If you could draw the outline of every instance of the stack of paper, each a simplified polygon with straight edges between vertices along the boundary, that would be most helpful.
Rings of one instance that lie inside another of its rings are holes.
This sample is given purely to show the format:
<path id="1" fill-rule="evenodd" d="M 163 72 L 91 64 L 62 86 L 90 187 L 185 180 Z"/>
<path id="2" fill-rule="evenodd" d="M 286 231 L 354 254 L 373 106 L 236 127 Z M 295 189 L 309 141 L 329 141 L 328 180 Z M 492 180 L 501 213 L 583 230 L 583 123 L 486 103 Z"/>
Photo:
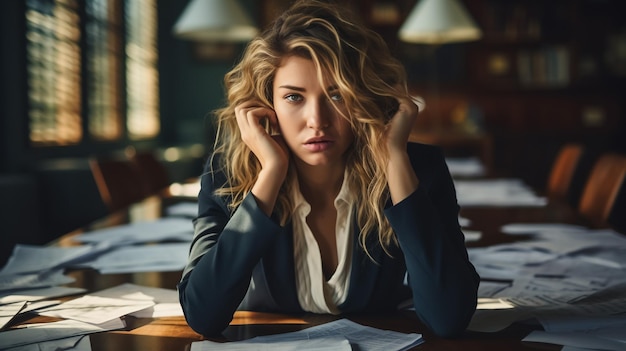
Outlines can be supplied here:
<path id="1" fill-rule="evenodd" d="M 493 279 L 499 282 L 481 281 L 478 308 L 470 324 L 469 330 L 488 332 L 501 330 L 517 321 L 533 321 L 542 325 L 545 330 L 532 333 L 523 340 L 606 350 L 626 350 L 626 237 L 611 230 L 593 230 L 578 226 L 553 223 L 524 224 L 517 223 L 504 226 L 501 231 L 511 235 L 525 234 L 532 239 L 482 248 L 468 248 L 470 259 L 483 279 Z"/>
<path id="2" fill-rule="evenodd" d="M 374 351 L 383 350 L 387 351 L 406 350 L 424 342 L 421 334 L 407 334 L 393 331 L 383 330 L 361 325 L 346 319 L 335 321 L 295 332 L 256 337 L 248 340 L 226 343 L 217 343 L 208 341 L 194 342 L 191 347 L 191 351 L 217 350 L 266 350 L 279 351 L 292 350 L 296 351 L 311 350 L 347 350 Z"/>
<path id="3" fill-rule="evenodd" d="M 59 339 L 61 344 L 76 344 L 78 340 L 66 340 L 66 338 L 98 332 L 124 328 L 123 317 L 128 315 L 151 318 L 175 316 L 182 316 L 183 312 L 178 301 L 178 295 L 176 290 L 147 287 L 131 284 L 123 284 L 118 286 L 87 295 L 62 303 L 55 301 L 43 301 L 36 304 L 28 304 L 24 301 L 17 303 L 0 306 L 0 322 L 7 324 L 17 313 L 22 313 L 28 310 L 42 315 L 66 319 L 64 321 L 53 323 L 32 324 L 25 328 L 11 329 L 0 333 L 0 349 L 19 347 L 39 343 L 47 342 L 49 347 L 54 350 L 61 346 L 50 341 Z"/>

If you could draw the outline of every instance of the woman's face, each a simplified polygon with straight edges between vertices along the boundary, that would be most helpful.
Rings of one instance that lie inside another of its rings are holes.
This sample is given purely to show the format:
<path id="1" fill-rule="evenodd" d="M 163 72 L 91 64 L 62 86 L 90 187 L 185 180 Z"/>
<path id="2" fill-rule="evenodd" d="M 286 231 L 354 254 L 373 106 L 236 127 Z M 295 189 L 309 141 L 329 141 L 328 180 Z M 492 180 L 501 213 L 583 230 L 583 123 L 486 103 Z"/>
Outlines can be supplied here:
<path id="1" fill-rule="evenodd" d="M 281 66 L 276 71 L 273 86 L 273 96 L 274 108 L 283 138 L 295 157 L 296 164 L 314 166 L 345 166 L 345 153 L 352 143 L 354 137 L 348 121 L 333 107 L 333 102 L 345 113 L 345 108 L 343 100 L 335 86 L 321 86 L 318 80 L 316 68 L 312 60 L 307 59 L 296 56 L 291 56 L 284 59 Z M 327 94 L 333 101 L 329 101 Z"/>

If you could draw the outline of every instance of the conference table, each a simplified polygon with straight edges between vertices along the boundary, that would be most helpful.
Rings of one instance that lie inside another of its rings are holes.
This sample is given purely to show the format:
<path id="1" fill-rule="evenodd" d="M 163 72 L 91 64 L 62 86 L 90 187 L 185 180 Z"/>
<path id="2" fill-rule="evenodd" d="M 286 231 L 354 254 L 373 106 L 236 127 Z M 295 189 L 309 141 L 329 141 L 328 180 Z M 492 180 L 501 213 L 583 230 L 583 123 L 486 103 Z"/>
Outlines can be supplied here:
<path id="1" fill-rule="evenodd" d="M 424 343 L 412 349 L 419 350 L 515 350 L 560 349 L 553 345 L 524 342 L 520 341 L 533 329 L 528 325 L 514 324 L 503 331 L 492 333 L 467 332 L 459 339 L 443 339 L 432 334 L 418 319 L 413 311 L 400 311 L 383 314 L 370 314 L 366 313 L 337 316 L 304 313 L 292 315 L 243 311 L 237 311 L 230 325 L 222 335 L 208 339 L 220 342 L 248 339 L 257 336 L 296 331 L 342 318 L 346 318 L 360 324 L 382 329 L 410 333 L 419 333 L 423 335 Z M 173 351 L 189 350 L 191 343 L 205 339 L 186 324 L 184 317 L 146 318 L 136 318 L 128 316 L 126 320 L 127 329 L 100 333 L 90 335 L 91 346 L 93 351 L 130 351 L 134 350 Z M 580 223 L 581 219 L 565 205 L 551 203 L 544 207 L 492 208 L 488 207 L 462 209 L 461 214 L 472 222 L 468 229 L 482 231 L 482 239 L 466 244 L 470 246 L 484 246 L 504 242 L 507 237 L 499 232 L 500 225 L 515 222 L 557 222 Z M 100 274 L 95 270 L 82 269 L 65 272 L 77 280 L 68 286 L 86 288 L 88 293 L 126 283 L 171 289 L 175 289 L 182 272 L 149 272 L 125 274 Z M 138 220 L 156 219 L 162 216 L 166 207 L 181 201 L 190 201 L 189 198 L 170 196 L 165 192 L 131 206 L 128 210 L 118 211 L 86 227 L 68 234 L 55 241 L 54 245 L 76 245 L 72 237 L 86 231 L 128 223 Z M 17 320 L 17 324 L 56 320 L 49 317 L 28 315 Z"/>

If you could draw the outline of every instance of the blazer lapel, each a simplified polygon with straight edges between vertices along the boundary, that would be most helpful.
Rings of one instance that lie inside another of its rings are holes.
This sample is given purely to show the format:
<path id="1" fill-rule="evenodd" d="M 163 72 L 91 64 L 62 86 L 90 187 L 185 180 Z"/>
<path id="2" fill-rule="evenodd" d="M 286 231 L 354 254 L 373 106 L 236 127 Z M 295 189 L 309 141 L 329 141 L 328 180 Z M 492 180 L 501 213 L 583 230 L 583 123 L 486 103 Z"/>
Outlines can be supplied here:
<path id="1" fill-rule="evenodd" d="M 291 221 L 285 227 L 284 231 L 280 234 L 271 250 L 263 257 L 264 265 L 265 275 L 271 295 L 277 303 L 279 305 L 293 312 L 302 312 L 299 302 L 296 290 L 293 252 L 293 235 Z"/>
<path id="2" fill-rule="evenodd" d="M 384 253 L 374 233 L 371 233 L 366 240 L 366 244 L 368 248 L 371 258 L 367 254 L 361 246 L 359 242 L 359 228 L 355 220 L 353 224 L 354 229 L 353 238 L 352 269 L 350 279 L 350 284 L 348 294 L 344 303 L 338 306 L 341 311 L 348 312 L 362 310 L 366 307 L 371 296 L 380 271 L 380 265 L 382 262 Z"/>

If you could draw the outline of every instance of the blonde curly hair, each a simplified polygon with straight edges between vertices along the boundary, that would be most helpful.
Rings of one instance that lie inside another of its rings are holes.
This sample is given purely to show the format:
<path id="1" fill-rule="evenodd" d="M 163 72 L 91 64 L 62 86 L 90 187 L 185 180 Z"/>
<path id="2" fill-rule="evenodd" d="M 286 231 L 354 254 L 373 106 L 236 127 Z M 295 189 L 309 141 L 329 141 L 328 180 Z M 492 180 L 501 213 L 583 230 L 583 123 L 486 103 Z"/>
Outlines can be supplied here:
<path id="1" fill-rule="evenodd" d="M 347 155 L 347 180 L 351 189 L 357 193 L 369 194 L 356 204 L 357 222 L 360 228 L 359 239 L 362 247 L 369 253 L 365 244 L 367 236 L 377 231 L 379 244 L 386 250 L 396 239 L 383 211 L 389 197 L 386 174 L 388 155 L 385 143 L 381 143 L 387 123 L 396 110 L 398 97 L 407 95 L 404 67 L 391 54 L 384 40 L 376 33 L 366 28 L 345 9 L 325 2 L 308 0 L 297 2 L 260 35 L 248 44 L 241 60 L 224 78 L 228 104 L 215 112 L 217 119 L 217 132 L 213 156 L 221 154 L 219 167 L 226 175 L 228 183 L 216 190 L 216 194 L 230 196 L 232 200 L 230 204 L 232 211 L 238 206 L 253 186 L 261 169 L 260 163 L 248 147 L 242 142 L 235 115 L 235 106 L 250 100 L 259 101 L 269 108 L 273 107 L 272 87 L 275 74 L 284 58 L 293 55 L 313 60 L 321 83 L 325 78 L 333 81 L 343 99 L 347 112 L 342 116 L 349 121 L 354 137 L 354 142 Z M 285 181 L 276 203 L 274 213 L 284 226 L 294 207 L 289 196 L 293 182 Z M 295 172 L 291 166 L 287 178 L 296 177 Z"/>

